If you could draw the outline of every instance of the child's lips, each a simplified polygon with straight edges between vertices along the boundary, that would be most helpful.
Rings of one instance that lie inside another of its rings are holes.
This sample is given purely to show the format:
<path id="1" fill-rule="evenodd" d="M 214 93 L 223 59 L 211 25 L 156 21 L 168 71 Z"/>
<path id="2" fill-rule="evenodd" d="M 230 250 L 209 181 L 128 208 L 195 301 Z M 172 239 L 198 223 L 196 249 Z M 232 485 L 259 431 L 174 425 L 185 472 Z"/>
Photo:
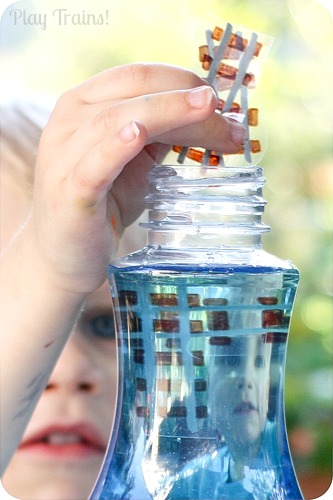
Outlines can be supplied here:
<path id="1" fill-rule="evenodd" d="M 236 415 L 247 415 L 251 413 L 251 412 L 255 412 L 258 410 L 257 409 L 253 404 L 253 403 L 247 401 L 243 401 L 237 405 L 233 413 Z"/>
<path id="2" fill-rule="evenodd" d="M 78 458 L 93 455 L 103 455 L 106 450 L 106 444 L 104 443 L 97 430 L 93 425 L 85 423 L 80 423 L 68 426 L 60 425 L 52 425 L 47 427 L 28 437 L 20 444 L 19 451 L 55 457 Z"/>

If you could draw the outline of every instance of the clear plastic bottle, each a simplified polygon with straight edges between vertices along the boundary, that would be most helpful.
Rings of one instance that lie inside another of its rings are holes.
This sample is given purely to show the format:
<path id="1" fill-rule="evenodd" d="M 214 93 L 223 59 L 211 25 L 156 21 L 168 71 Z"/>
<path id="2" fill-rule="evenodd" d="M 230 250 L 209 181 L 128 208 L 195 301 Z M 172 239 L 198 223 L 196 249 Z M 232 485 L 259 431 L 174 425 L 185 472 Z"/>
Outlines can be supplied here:
<path id="1" fill-rule="evenodd" d="M 262 193 L 265 180 L 260 167 L 212 167 L 187 165 L 155 166 L 150 175 L 151 190 L 146 202 L 149 212 L 147 247 L 112 263 L 108 270 L 117 323 L 120 361 L 119 398 L 115 426 L 106 460 L 92 496 L 101 499 L 243 499 L 302 499 L 293 468 L 286 437 L 283 392 L 286 348 L 290 318 L 299 279 L 298 271 L 291 263 L 270 255 L 262 249 L 261 235 L 269 229 L 261 220 L 265 204 Z"/>

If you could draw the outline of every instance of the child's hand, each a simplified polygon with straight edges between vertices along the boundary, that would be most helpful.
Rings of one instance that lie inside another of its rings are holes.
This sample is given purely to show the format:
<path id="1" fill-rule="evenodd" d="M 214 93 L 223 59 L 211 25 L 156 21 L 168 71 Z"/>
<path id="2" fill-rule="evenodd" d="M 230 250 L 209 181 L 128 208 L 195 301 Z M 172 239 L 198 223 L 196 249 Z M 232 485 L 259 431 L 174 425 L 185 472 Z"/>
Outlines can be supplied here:
<path id="1" fill-rule="evenodd" d="M 215 112 L 217 101 L 213 91 L 196 75 L 180 68 L 156 64 L 135 64 L 107 70 L 64 94 L 59 100 L 41 139 L 37 162 L 33 206 L 30 219 L 26 229 L 33 254 L 40 265 L 44 266 L 56 286 L 78 294 L 90 293 L 105 281 L 106 267 L 116 248 L 117 242 L 124 228 L 137 218 L 143 207 L 143 198 L 147 191 L 146 174 L 153 164 L 162 159 L 170 144 L 199 146 L 224 152 L 236 152 L 245 137 L 245 129 L 240 125 L 230 122 Z"/>

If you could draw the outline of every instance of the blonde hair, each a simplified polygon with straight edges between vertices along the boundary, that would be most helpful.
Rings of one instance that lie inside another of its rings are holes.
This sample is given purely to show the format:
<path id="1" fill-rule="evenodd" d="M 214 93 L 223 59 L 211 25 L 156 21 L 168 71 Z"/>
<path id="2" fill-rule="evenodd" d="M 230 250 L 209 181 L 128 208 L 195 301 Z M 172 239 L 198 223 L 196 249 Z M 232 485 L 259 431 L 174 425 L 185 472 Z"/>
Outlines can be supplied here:
<path id="1" fill-rule="evenodd" d="M 51 106 L 38 102 L 33 99 L 15 98 L 0 103 L 0 149 L 1 171 L 9 173 L 20 186 L 26 191 L 31 193 L 34 181 L 36 155 L 41 134 L 48 120 L 51 110 Z"/>

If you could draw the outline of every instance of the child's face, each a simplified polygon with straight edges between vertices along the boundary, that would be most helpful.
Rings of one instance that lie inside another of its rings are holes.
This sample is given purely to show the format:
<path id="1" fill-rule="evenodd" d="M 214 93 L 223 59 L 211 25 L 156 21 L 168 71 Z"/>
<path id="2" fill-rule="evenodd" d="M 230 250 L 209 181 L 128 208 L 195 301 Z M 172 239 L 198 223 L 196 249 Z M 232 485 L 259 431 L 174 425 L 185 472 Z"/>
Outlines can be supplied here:
<path id="1" fill-rule="evenodd" d="M 13 457 L 3 478 L 3 484 L 9 493 L 21 499 L 48 500 L 71 500 L 88 497 L 98 475 L 106 449 L 112 423 L 115 404 L 117 385 L 116 343 L 113 335 L 108 334 L 114 328 L 108 287 L 106 282 L 100 289 L 89 296 L 76 327 L 71 336 L 53 372 L 48 385 L 37 406 L 24 435 L 21 445 Z M 15 191 L 15 187 L 5 181 L 1 184 L 7 196 L 1 199 L 4 204 L 2 215 L 13 223 L 7 224 L 2 233 L 2 244 L 5 245 L 28 213 L 29 205 L 23 194 Z M 15 211 L 10 207 L 10 203 L 5 204 L 6 199 L 15 199 Z"/>
<path id="2" fill-rule="evenodd" d="M 249 338 L 236 341 L 230 347 L 226 346 L 218 369 L 219 381 L 215 384 L 215 416 L 218 429 L 226 441 L 228 446 L 239 444 L 243 447 L 250 446 L 259 441 L 265 426 L 268 408 L 269 371 L 271 346 L 263 342 L 261 338 Z M 216 401 L 220 401 L 217 406 Z"/>

